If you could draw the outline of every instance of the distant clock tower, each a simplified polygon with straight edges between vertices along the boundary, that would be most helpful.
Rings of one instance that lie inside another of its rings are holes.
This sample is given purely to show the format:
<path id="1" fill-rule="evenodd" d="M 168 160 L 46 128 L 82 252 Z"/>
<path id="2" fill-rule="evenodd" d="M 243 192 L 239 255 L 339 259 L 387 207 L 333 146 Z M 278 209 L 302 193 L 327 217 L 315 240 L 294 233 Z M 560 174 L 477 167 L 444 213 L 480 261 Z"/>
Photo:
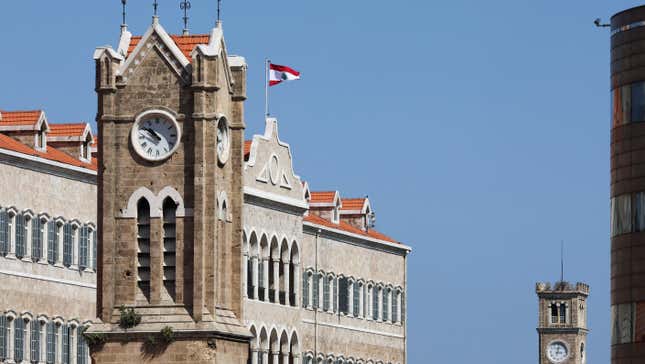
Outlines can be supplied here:
<path id="1" fill-rule="evenodd" d="M 538 282 L 535 289 L 539 299 L 539 320 L 537 330 L 539 338 L 539 364 L 581 364 L 586 363 L 586 339 L 589 331 L 587 327 L 587 310 L 586 301 L 589 294 L 589 285 L 582 283 L 576 283 L 575 286 L 567 282 L 558 282 L 552 287 L 550 283 Z"/>

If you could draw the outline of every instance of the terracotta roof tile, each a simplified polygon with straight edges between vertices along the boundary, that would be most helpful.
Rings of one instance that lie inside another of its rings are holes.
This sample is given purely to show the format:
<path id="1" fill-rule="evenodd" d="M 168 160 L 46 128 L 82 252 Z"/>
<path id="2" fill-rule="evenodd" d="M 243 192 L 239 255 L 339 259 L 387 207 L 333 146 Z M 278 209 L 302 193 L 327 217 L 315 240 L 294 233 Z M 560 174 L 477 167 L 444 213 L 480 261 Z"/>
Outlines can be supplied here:
<path id="1" fill-rule="evenodd" d="M 375 230 L 371 229 L 366 232 L 351 225 L 342 221 L 338 224 L 335 224 L 327 220 L 316 215 L 311 214 L 304 217 L 304 221 L 323 226 L 363 236 L 398 244 L 397 241 Z"/>
<path id="2" fill-rule="evenodd" d="M 87 125 L 86 123 L 70 123 L 68 124 L 50 124 L 50 132 L 47 134 L 50 136 L 78 136 L 78 137 L 82 136 L 85 129 Z"/>
<path id="3" fill-rule="evenodd" d="M 175 43 L 186 57 L 191 61 L 191 53 L 197 45 L 202 44 L 208 44 L 210 36 L 206 34 L 207 35 L 190 35 L 186 36 L 182 35 L 171 35 L 171 37 Z M 128 55 L 134 50 L 143 37 L 140 36 L 133 36 L 129 45 L 128 51 Z"/>
<path id="4" fill-rule="evenodd" d="M 244 143 L 244 160 L 247 161 L 248 161 L 252 144 L 252 140 L 246 140 Z"/>
<path id="5" fill-rule="evenodd" d="M 40 110 L 31 110 L 29 111 L 0 111 L 2 118 L 0 121 L 0 125 L 7 126 L 32 126 L 36 124 L 40 118 L 42 111 Z"/>
<path id="6" fill-rule="evenodd" d="M 0 134 L 0 149 L 4 149 L 41 158 L 77 167 L 86 168 L 86 169 L 96 171 L 97 169 L 97 164 L 96 159 L 92 159 L 92 163 L 86 163 L 74 158 L 69 155 L 50 146 L 48 146 L 46 152 L 41 152 L 33 149 L 4 134 Z"/>
<path id="7" fill-rule="evenodd" d="M 341 210 L 362 210 L 366 200 L 366 198 L 342 198 L 341 201 L 342 201 L 342 205 Z"/>
<path id="8" fill-rule="evenodd" d="M 336 191 L 312 191 L 311 194 L 311 198 L 310 203 L 328 203 L 332 204 L 336 195 Z"/>

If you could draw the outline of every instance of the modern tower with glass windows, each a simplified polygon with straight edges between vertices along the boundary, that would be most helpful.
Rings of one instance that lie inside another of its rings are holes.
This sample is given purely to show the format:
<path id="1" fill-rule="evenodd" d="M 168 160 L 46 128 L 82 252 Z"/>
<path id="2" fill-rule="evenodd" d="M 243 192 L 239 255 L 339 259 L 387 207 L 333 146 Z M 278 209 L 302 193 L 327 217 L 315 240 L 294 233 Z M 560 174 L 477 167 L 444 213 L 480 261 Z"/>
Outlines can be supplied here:
<path id="1" fill-rule="evenodd" d="M 639 6 L 615 14 L 611 19 L 611 201 L 611 296 L 612 364 L 645 362 L 645 94 L 645 6 Z"/>

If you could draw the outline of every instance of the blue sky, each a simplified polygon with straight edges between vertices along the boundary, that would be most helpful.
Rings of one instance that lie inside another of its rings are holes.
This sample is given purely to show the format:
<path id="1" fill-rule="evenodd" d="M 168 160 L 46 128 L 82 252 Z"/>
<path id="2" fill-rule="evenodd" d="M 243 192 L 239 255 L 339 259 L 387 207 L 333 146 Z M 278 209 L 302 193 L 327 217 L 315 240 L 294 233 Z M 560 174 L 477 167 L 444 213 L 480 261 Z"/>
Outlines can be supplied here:
<path id="1" fill-rule="evenodd" d="M 247 115 L 248 136 L 263 129 L 263 58 L 301 70 L 303 80 L 272 88 L 272 110 L 281 122 L 281 137 L 293 147 L 296 171 L 315 189 L 339 189 L 344 196 L 370 196 L 378 218 L 378 229 L 414 247 L 409 263 L 409 363 L 482 363 L 511 364 L 535 362 L 537 354 L 535 281 L 559 278 L 559 241 L 566 243 L 565 279 L 590 283 L 588 364 L 609 362 L 609 240 L 608 235 L 609 167 L 609 31 L 594 28 L 592 21 L 640 3 L 626 0 L 529 1 L 517 0 L 479 1 L 284 1 L 224 2 L 224 26 L 229 52 L 245 56 L 249 64 Z M 52 1 L 22 0 L 3 3 L 0 15 L 0 109 L 44 108 L 52 122 L 93 121 L 96 111 L 92 54 L 95 46 L 117 43 L 120 20 L 120 1 Z M 214 22 L 216 0 L 192 0 L 191 27 L 194 33 L 207 32 Z M 150 23 L 151 1 L 130 1 L 128 22 L 133 33 L 142 34 Z M 179 1 L 160 0 L 160 13 L 162 25 L 173 33 L 181 32 Z"/>

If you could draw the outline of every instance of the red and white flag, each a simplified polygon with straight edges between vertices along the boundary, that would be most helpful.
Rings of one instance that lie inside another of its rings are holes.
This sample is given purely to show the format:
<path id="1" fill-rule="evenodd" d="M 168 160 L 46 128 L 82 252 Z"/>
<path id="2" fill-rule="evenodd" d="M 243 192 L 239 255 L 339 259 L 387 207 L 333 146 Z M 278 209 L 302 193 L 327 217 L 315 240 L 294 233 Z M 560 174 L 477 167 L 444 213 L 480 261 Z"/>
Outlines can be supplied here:
<path id="1" fill-rule="evenodd" d="M 296 80 L 300 79 L 300 72 L 297 71 L 289 67 L 280 65 L 273 64 L 269 63 L 269 86 L 274 86 L 284 81 Z"/>

